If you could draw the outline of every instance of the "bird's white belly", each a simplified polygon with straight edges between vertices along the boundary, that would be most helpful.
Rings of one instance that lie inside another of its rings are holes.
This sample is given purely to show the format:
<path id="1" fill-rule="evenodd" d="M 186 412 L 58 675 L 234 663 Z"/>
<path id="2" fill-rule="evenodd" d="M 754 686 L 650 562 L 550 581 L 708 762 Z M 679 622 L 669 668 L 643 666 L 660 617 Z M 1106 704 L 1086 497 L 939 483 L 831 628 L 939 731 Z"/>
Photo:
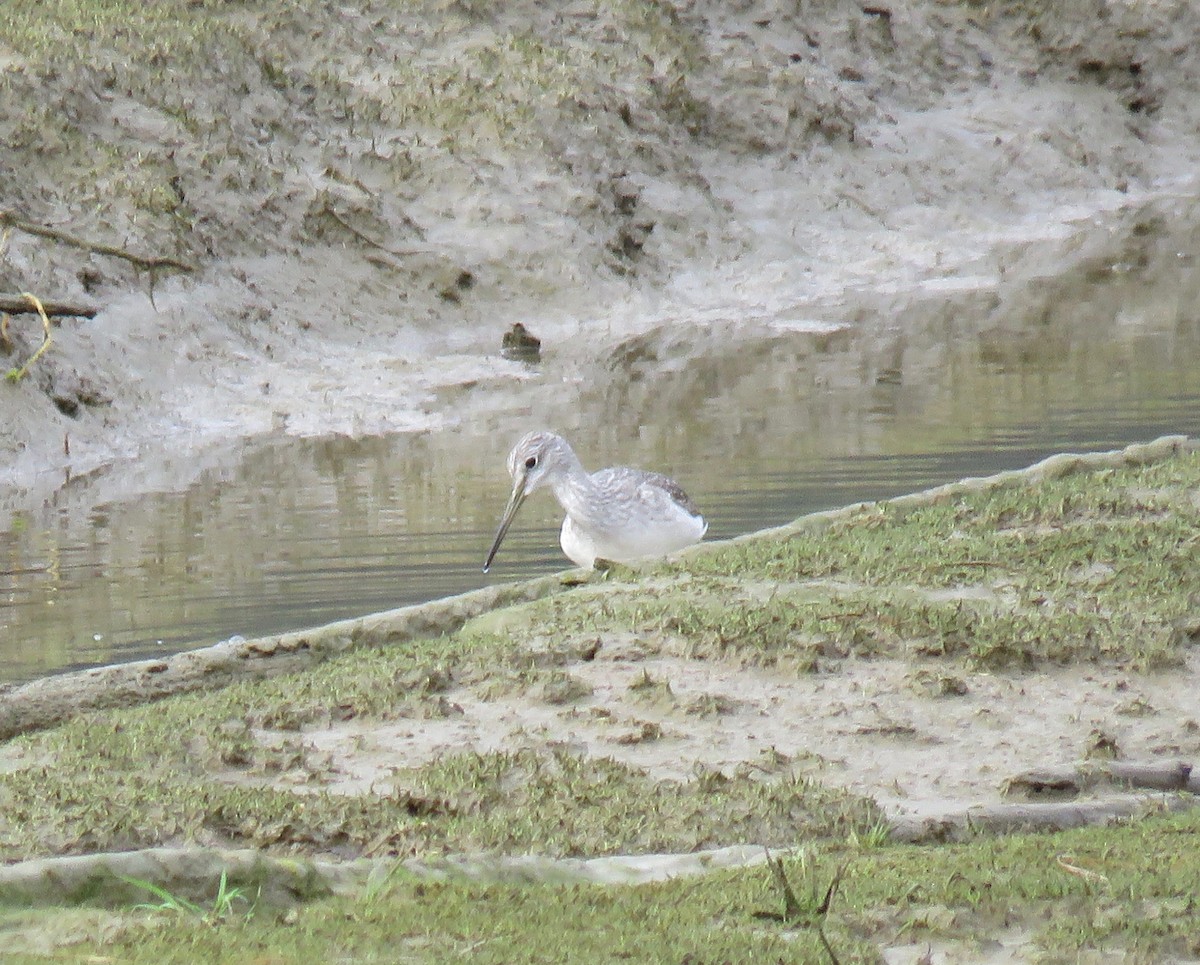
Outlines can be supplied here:
<path id="1" fill-rule="evenodd" d="M 597 532 L 580 525 L 569 514 L 564 520 L 560 536 L 560 544 L 566 556 L 580 567 L 591 568 L 597 559 L 626 562 L 640 558 L 665 555 L 699 542 L 708 527 L 702 517 L 692 515 L 681 508 L 668 519 L 659 518 L 646 525 L 629 524 L 611 532 Z"/>

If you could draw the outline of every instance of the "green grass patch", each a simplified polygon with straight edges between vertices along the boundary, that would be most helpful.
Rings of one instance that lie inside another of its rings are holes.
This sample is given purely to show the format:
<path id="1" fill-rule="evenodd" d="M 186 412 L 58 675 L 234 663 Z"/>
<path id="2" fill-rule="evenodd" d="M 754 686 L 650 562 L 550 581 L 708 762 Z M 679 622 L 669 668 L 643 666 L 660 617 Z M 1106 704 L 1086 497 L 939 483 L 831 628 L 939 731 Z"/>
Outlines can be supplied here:
<path id="1" fill-rule="evenodd" d="M 1101 600 L 1143 593 L 1162 608 L 1177 607 L 1200 580 L 1194 565 L 1200 553 L 1200 508 L 1194 495 L 1200 490 L 1200 454 L 1189 453 L 1147 466 L 1082 472 L 1032 485 L 1012 485 L 948 496 L 932 504 L 904 509 L 885 502 L 836 523 L 824 532 L 801 534 L 787 541 L 744 543 L 688 561 L 688 571 L 698 574 L 755 575 L 785 579 L 833 577 L 879 585 L 950 587 L 996 581 L 1047 593 L 1090 585 Z M 1087 573 L 1092 566 L 1111 566 L 1111 572 Z"/>
<path id="2" fill-rule="evenodd" d="M 326 899 L 288 911 L 260 907 L 252 918 L 234 915 L 213 926 L 190 916 L 126 910 L 90 931 L 76 926 L 70 951 L 82 958 L 94 951 L 127 963 L 271 961 L 447 961 L 454 957 L 497 963 L 629 961 L 676 964 L 680 962 L 828 961 L 816 929 L 819 923 L 840 962 L 877 962 L 887 946 L 928 944 L 957 951 L 961 961 L 979 957 L 998 939 L 1023 941 L 1020 958 L 1070 962 L 1102 951 L 1138 962 L 1200 955 L 1200 935 L 1195 928 L 1200 888 L 1200 810 L 1185 815 L 1147 818 L 1136 823 L 1052 834 L 988 838 L 951 846 L 862 846 L 805 843 L 801 853 L 784 859 L 783 868 L 801 913 L 786 916 L 778 883 L 765 865 L 641 886 L 435 882 L 400 871 L 358 896 Z M 826 914 L 814 910 L 841 867 L 847 870 Z M 6 931 L 19 942 L 30 927 L 28 917 Z"/>
<path id="3" fill-rule="evenodd" d="M 125 883 L 145 892 L 158 901 L 146 901 L 135 906 L 135 910 L 147 910 L 188 916 L 209 924 L 216 924 L 239 914 L 249 917 L 253 914 L 254 906 L 246 888 L 230 886 L 226 872 L 222 872 L 215 895 L 211 902 L 202 905 L 176 894 L 154 882 L 126 876 L 119 876 Z"/>
<path id="4" fill-rule="evenodd" d="M 244 194 L 247 213 L 273 197 L 267 180 L 240 168 L 247 164 L 273 177 L 312 164 L 305 132 L 322 131 L 332 156 L 346 158 L 327 173 L 354 181 L 365 166 L 402 188 L 415 176 L 462 177 L 458 168 L 441 169 L 447 154 L 474 158 L 500 150 L 554 157 L 545 147 L 548 111 L 567 128 L 595 137 L 595 108 L 623 86 L 634 100 L 658 98 L 649 70 L 683 77 L 703 53 L 703 45 L 667 4 L 653 0 L 598 4 L 595 18 L 568 16 L 549 30 L 533 5 L 526 26 L 519 17 L 498 17 L 491 4 L 388 3 L 335 6 L 313 0 L 289 3 L 215 0 L 7 0 L 0 24 L 0 54 L 9 53 L 20 69 L 0 71 L 1 131 L 18 156 L 54 158 L 69 154 L 60 190 L 102 208 L 127 195 L 144 218 L 207 223 L 215 213 L 191 210 L 179 199 L 179 185 Z M 166 139 L 186 144 L 178 166 L 172 153 L 111 123 L 89 90 L 103 91 L 105 102 L 136 109 L 143 122 L 178 124 Z M 72 168 L 87 175 L 70 183 Z M 95 151 L 106 144 L 117 157 Z"/>
<path id="5" fill-rule="evenodd" d="M 404 213 L 410 205 L 477 183 L 502 199 L 484 206 L 497 218 L 513 204 L 503 171 L 523 171 L 553 187 L 541 199 L 562 218 L 582 219 L 600 258 L 610 259 L 609 242 L 628 218 L 613 206 L 611 183 L 600 172 L 626 168 L 631 150 L 651 158 L 675 148 L 663 135 L 676 125 L 676 115 L 703 113 L 689 98 L 684 78 L 717 68 L 694 29 L 663 0 L 598 3 L 583 15 L 558 16 L 552 6 L 377 0 L 348 4 L 267 0 L 5 0 L 0 25 L 0 136 L 9 154 L 5 204 L 30 222 L 55 224 L 85 239 L 201 266 L 216 258 L 319 251 L 320 247 L 407 250 L 424 229 Z M 451 248 L 402 258 L 407 287 L 432 298 L 465 269 Z M 485 274 L 495 284 L 522 286 L 542 295 L 560 285 L 554 266 L 515 264 L 509 259 Z M 105 276 L 141 282 L 130 267 L 106 262 Z M 643 128 L 626 121 L 633 114 L 664 119 Z M 82 257 L 52 246 L 48 258 Z M 572 146 L 592 145 L 582 162 Z"/>
<path id="6" fill-rule="evenodd" d="M 563 642 L 630 634 L 650 648 L 696 658 L 726 658 L 811 671 L 843 656 L 947 657 L 994 669 L 1080 662 L 1111 662 L 1144 671 L 1177 665 L 1189 640 L 1175 625 L 1200 596 L 1200 455 L 1191 453 L 1151 466 L 1077 474 L 1032 486 L 1012 486 L 955 496 L 915 508 L 873 506 L 824 528 L 799 532 L 788 538 L 744 543 L 690 558 L 681 569 L 661 569 L 649 584 L 611 579 L 601 587 L 528 605 L 526 620 L 482 625 L 514 637 L 534 626 L 543 639 Z"/>
<path id="7" fill-rule="evenodd" d="M 731 775 L 699 769 L 688 782 L 658 781 L 635 767 L 556 750 L 453 754 L 421 767 L 405 768 L 400 760 L 391 785 L 360 796 L 331 793 L 321 787 L 331 762 L 296 739 L 259 740 L 246 720 L 268 718 L 268 692 L 305 697 L 305 684 L 333 689 L 340 708 L 353 707 L 361 692 L 336 684 L 354 657 L 296 678 L 238 686 L 219 694 L 190 695 L 148 706 L 84 717 L 53 731 L 13 742 L 28 764 L 0 777 L 0 856 L 9 859 L 38 855 L 127 849 L 188 841 L 206 841 L 303 853 L 406 854 L 448 850 L 576 855 L 689 850 L 740 842 L 788 843 L 799 833 L 838 838 L 867 832 L 880 818 L 872 804 L 851 794 L 830 790 L 777 766 L 770 781 L 750 767 Z M 397 653 L 363 655 L 361 660 L 386 667 L 404 659 Z M 287 787 L 273 781 L 286 774 Z"/>

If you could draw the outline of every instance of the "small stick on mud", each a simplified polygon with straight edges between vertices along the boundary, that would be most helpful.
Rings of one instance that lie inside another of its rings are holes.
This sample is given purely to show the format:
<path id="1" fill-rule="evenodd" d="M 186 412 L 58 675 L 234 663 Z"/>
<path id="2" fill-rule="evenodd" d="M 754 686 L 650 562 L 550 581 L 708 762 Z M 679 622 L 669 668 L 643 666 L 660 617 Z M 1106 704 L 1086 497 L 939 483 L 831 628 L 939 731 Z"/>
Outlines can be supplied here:
<path id="1" fill-rule="evenodd" d="M 351 224 L 330 205 L 326 203 L 322 209 L 322 213 L 327 214 L 343 228 L 362 242 L 397 258 L 402 258 L 423 252 L 428 249 L 420 247 L 412 247 L 405 249 L 393 248 L 372 238 Z M 389 267 L 398 267 L 394 264 Z"/>
<path id="2" fill-rule="evenodd" d="M 53 301 L 42 301 L 42 308 L 49 317 L 57 317 L 67 316 L 92 318 L 98 313 L 98 307 L 73 303 Z M 25 295 L 0 295 L 0 312 L 12 314 L 36 313 L 37 309 L 33 306 Z"/>
<path id="3" fill-rule="evenodd" d="M 771 917 L 787 924 L 807 924 L 815 927 L 820 941 L 832 965 L 841 965 L 825 933 L 823 927 L 847 867 L 845 862 L 838 868 L 821 901 L 817 904 L 815 886 L 811 902 L 807 906 L 798 899 L 788 879 L 781 860 L 771 855 L 769 849 L 764 848 L 766 862 L 776 885 L 784 901 L 784 910 L 781 916 L 764 913 L 755 913 L 760 917 Z"/>
<path id="4" fill-rule="evenodd" d="M 1080 866 L 1071 855 L 1059 854 L 1055 858 L 1057 866 L 1068 873 L 1093 883 L 1108 884 L 1109 880 L 1103 873 Z"/>
<path id="5" fill-rule="evenodd" d="M 772 856 L 768 849 L 764 848 L 765 858 L 774 880 L 784 900 L 784 909 L 782 919 L 786 922 L 792 922 L 803 916 L 801 906 L 792 888 L 784 870 L 781 860 Z"/>
<path id="6" fill-rule="evenodd" d="M 835 954 L 823 930 L 822 926 L 818 925 L 817 932 L 820 940 L 833 965 L 840 965 L 840 961 Z"/>
<path id="7" fill-rule="evenodd" d="M 966 840 L 982 832 L 999 835 L 1032 831 L 1056 831 L 1133 819 L 1146 813 L 1175 813 L 1197 806 L 1196 797 L 1186 794 L 1162 794 L 1153 798 L 1142 792 L 1112 795 L 1096 801 L 1062 801 L 976 806 L 932 815 L 895 817 L 890 822 L 892 840 L 910 843 L 941 842 Z"/>
<path id="8" fill-rule="evenodd" d="M 1073 767 L 1043 768 L 1018 774 L 1003 782 L 1002 789 L 1005 794 L 1023 794 L 1030 797 L 1063 796 L 1075 796 L 1103 784 L 1163 791 L 1188 791 L 1200 794 L 1200 775 L 1194 774 L 1192 764 L 1181 761 L 1128 762 L 1112 761 L 1108 762 L 1087 762 Z"/>
<path id="9" fill-rule="evenodd" d="M 182 271 L 193 272 L 196 267 L 183 261 L 166 256 L 146 256 L 137 254 L 115 246 L 91 241 L 58 229 L 35 223 L 21 218 L 12 211 L 0 209 L 0 225 L 33 235 L 47 238 L 94 253 L 123 259 L 141 268 L 152 271 L 164 268 L 174 268 Z"/>

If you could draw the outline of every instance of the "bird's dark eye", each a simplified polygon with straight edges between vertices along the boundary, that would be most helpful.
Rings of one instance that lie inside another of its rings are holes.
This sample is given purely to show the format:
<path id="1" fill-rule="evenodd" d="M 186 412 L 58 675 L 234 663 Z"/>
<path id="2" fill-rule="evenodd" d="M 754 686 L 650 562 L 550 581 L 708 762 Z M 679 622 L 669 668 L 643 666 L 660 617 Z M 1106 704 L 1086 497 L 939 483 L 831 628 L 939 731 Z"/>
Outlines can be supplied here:
<path id="1" fill-rule="evenodd" d="M 536 466 L 538 461 L 536 456 L 529 456 L 525 461 L 525 465 L 526 469 L 532 469 Z"/>

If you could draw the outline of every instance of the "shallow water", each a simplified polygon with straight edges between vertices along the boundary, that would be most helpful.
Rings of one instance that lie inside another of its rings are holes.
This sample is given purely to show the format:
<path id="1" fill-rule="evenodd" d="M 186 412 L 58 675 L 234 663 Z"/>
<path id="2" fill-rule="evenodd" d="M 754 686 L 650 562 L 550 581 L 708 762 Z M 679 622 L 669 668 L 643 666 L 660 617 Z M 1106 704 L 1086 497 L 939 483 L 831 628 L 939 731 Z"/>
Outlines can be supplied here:
<path id="1" fill-rule="evenodd" d="M 0 541 L 0 680 L 15 681 L 70 667 L 171 652 L 239 635 L 250 637 L 368 613 L 567 566 L 557 547 L 558 509 L 549 495 L 527 501 L 489 576 L 479 570 L 508 490 L 504 454 L 521 431 L 540 420 L 571 437 L 589 468 L 620 462 L 667 471 L 683 483 L 710 519 L 710 539 L 784 523 L 804 513 L 1025 465 L 1053 452 L 1107 449 L 1173 432 L 1200 436 L 1200 231 L 1155 229 L 1131 234 L 1126 251 L 1071 275 L 1008 292 L 962 290 L 949 298 L 932 297 L 856 327 L 778 316 L 739 336 L 733 351 L 705 342 L 712 328 L 678 326 L 629 341 L 586 386 L 562 390 L 570 400 L 552 419 L 498 415 L 480 435 L 466 430 L 368 439 L 280 439 L 261 444 L 200 474 L 185 490 L 96 506 L 74 497 L 21 516 Z M 553 387 L 572 380 L 548 358 L 537 376 Z"/>

